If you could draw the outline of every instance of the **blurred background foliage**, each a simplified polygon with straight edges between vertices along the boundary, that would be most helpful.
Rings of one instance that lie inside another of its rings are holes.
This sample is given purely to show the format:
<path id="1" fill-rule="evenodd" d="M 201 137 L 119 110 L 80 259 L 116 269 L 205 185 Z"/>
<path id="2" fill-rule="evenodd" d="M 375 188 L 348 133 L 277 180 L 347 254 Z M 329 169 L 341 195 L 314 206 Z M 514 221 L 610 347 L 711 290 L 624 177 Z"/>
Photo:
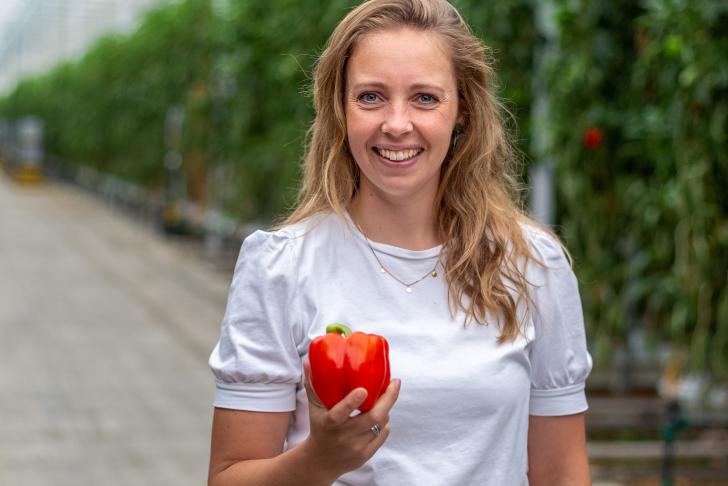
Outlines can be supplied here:
<path id="1" fill-rule="evenodd" d="M 526 0 L 453 1 L 479 37 L 495 52 L 501 97 L 518 122 L 517 138 L 527 166 L 545 155 L 556 170 L 557 228 L 574 256 L 591 344 L 598 360 L 607 357 L 613 344 L 624 343 L 635 328 L 644 331 L 652 343 L 669 342 L 688 353 L 690 368 L 728 379 L 728 51 L 728 4 L 721 0 L 651 0 L 636 1 L 555 0 L 556 38 L 546 38 L 535 23 L 535 2 Z M 307 127 L 313 116 L 308 90 L 312 65 L 337 21 L 357 2 L 349 0 L 240 2 L 229 0 L 186 0 L 165 5 L 151 12 L 135 33 L 104 38 L 79 61 L 64 64 L 47 73 L 24 81 L 0 102 L 0 116 L 11 120 L 31 113 L 44 119 L 46 151 L 76 164 L 88 166 L 162 193 L 170 175 L 162 162 L 170 142 L 165 137 L 165 121 L 172 106 L 185 113 L 180 148 L 187 198 L 203 207 L 213 207 L 242 220 L 270 221 L 293 205 Z M 550 107 L 542 135 L 546 141 L 543 153 L 533 154 L 531 117 L 535 77 L 546 87 Z M 551 46 L 542 64 L 534 54 L 547 43 Z"/>
<path id="2" fill-rule="evenodd" d="M 558 53 L 547 66 L 552 105 L 549 125 L 550 154 L 557 168 L 558 221 L 561 233 L 574 255 L 593 344 L 604 347 L 596 353 L 603 356 L 615 339 L 624 340 L 634 327 L 681 347 L 689 354 L 691 369 L 710 370 L 717 376 L 728 377 L 728 143 L 728 3 L 719 1 L 648 0 L 644 1 L 589 2 L 563 1 L 557 13 L 560 30 Z M 603 142 L 590 148 L 583 136 L 589 128 L 599 129 Z"/>

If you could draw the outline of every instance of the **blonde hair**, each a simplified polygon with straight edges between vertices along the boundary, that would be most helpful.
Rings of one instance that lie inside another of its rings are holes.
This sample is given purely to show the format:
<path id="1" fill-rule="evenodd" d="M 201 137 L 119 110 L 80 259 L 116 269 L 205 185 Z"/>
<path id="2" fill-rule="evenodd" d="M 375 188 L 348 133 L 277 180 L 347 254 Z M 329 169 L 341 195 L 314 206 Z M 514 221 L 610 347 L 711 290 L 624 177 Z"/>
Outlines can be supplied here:
<path id="1" fill-rule="evenodd" d="M 485 323 L 488 315 L 495 315 L 501 325 L 499 342 L 515 339 L 519 335 L 518 306 L 522 299 L 531 308 L 524 263 L 534 258 L 524 237 L 522 223 L 534 224 L 518 206 L 519 188 L 515 177 L 517 158 L 504 126 L 503 108 L 493 92 L 495 76 L 489 51 L 473 34 L 456 9 L 444 0 L 369 0 L 352 10 L 336 27 L 317 63 L 313 78 L 313 96 L 316 115 L 309 131 L 309 143 L 305 152 L 303 181 L 296 208 L 281 224 L 297 223 L 321 211 L 332 211 L 341 216 L 357 192 L 360 172 L 346 144 L 347 135 L 344 104 L 346 64 L 357 42 L 363 35 L 388 29 L 406 27 L 439 34 L 449 48 L 455 70 L 461 110 L 465 117 L 465 130 L 458 136 L 456 147 L 443 165 L 435 205 L 439 233 L 446 236 L 443 245 L 445 274 L 448 284 L 451 311 L 464 310 L 467 321 Z"/>

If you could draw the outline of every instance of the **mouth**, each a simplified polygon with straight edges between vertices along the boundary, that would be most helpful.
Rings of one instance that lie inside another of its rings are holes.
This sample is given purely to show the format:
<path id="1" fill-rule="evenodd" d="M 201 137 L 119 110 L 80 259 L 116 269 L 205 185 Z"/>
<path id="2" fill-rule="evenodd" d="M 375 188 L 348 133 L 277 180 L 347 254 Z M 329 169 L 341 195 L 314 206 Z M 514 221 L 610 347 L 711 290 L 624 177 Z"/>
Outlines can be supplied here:
<path id="1" fill-rule="evenodd" d="M 411 161 L 425 150 L 421 148 L 411 148 L 399 150 L 395 150 L 373 147 L 374 152 L 381 157 L 389 162 L 400 163 Z"/>

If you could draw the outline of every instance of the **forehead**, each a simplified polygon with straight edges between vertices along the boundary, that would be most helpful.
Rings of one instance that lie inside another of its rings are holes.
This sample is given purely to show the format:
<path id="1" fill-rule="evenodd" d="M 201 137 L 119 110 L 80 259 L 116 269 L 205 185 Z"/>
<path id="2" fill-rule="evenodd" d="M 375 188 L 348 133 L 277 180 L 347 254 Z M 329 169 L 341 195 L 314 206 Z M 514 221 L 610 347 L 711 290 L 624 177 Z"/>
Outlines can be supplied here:
<path id="1" fill-rule="evenodd" d="M 454 89 L 456 83 L 452 59 L 445 41 L 437 33 L 405 28 L 378 31 L 364 35 L 356 44 L 348 62 L 346 75 L 348 87 L 357 83 L 375 82 L 389 84 L 434 84 L 449 91 Z"/>

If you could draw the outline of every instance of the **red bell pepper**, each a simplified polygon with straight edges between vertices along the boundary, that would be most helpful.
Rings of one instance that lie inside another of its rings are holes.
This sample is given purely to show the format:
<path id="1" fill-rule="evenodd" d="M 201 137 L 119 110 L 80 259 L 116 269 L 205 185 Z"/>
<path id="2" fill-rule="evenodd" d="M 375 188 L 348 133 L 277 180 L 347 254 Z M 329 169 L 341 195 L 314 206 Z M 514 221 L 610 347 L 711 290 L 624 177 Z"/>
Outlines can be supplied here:
<path id="1" fill-rule="evenodd" d="M 338 403 L 355 388 L 362 387 L 369 393 L 359 409 L 362 413 L 370 410 L 380 395 L 384 393 L 390 381 L 389 347 L 385 338 L 379 335 L 356 332 L 352 333 L 348 327 L 338 323 L 326 327 L 327 334 L 314 339 L 309 346 L 309 358 L 311 369 L 311 384 L 321 402 L 329 409 Z"/>

